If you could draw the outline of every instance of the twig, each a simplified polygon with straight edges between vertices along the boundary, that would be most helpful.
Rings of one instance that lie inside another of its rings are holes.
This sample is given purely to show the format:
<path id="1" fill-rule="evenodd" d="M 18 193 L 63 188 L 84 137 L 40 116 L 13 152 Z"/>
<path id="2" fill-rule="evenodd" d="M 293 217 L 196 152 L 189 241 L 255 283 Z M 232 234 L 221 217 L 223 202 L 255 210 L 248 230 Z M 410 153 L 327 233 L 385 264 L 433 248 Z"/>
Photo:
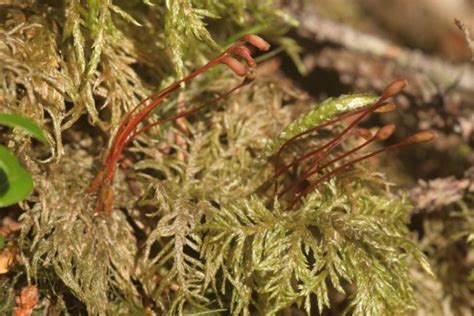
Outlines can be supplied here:
<path id="1" fill-rule="evenodd" d="M 471 60 L 474 61 L 474 38 L 473 38 L 469 29 L 464 23 L 457 19 L 455 19 L 455 23 L 457 26 L 464 34 L 467 42 L 472 54 L 472 56 Z"/>
<path id="2" fill-rule="evenodd" d="M 456 90 L 474 92 L 474 66 L 467 64 L 456 65 L 444 61 L 438 58 L 430 57 L 420 52 L 400 47 L 395 44 L 372 35 L 367 34 L 356 30 L 350 27 L 326 18 L 322 17 L 308 9 L 300 13 L 298 19 L 301 23 L 300 27 L 298 31 L 301 36 L 320 42 L 325 41 L 331 42 L 344 47 L 349 50 L 368 54 L 388 60 L 393 61 L 397 66 L 417 72 L 421 72 L 427 75 L 440 86 L 444 86 L 450 83 L 457 81 Z"/>

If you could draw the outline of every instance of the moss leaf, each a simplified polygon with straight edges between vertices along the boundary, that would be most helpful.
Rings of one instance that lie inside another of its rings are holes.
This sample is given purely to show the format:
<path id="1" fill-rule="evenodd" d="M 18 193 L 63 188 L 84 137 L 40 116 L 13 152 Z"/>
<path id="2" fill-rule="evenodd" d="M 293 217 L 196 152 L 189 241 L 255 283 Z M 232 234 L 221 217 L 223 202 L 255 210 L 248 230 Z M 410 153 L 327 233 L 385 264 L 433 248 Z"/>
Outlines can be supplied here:
<path id="1" fill-rule="evenodd" d="M 337 117 L 338 115 L 368 106 L 378 100 L 378 96 L 370 94 L 352 94 L 350 95 L 345 95 L 335 98 L 329 98 L 285 127 L 281 134 L 275 139 L 267 144 L 264 155 L 269 156 L 286 141 L 299 134 L 323 122 Z"/>

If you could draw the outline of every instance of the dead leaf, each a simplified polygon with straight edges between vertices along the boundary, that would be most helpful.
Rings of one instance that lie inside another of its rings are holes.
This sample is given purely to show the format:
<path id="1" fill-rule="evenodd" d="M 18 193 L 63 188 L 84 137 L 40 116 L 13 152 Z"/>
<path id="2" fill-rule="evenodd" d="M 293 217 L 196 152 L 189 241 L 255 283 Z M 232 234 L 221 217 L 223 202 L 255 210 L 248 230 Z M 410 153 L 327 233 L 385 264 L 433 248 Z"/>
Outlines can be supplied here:
<path id="1" fill-rule="evenodd" d="M 7 216 L 2 221 L 0 228 L 0 233 L 4 235 L 4 237 L 8 237 L 11 234 L 17 232 L 21 229 L 21 224 L 13 219 Z"/>
<path id="2" fill-rule="evenodd" d="M 30 316 L 34 308 L 39 302 L 39 294 L 38 290 L 36 286 L 32 285 L 33 286 L 28 286 L 22 289 L 20 296 L 17 296 L 16 301 L 17 306 L 14 311 L 16 316 Z"/>
<path id="3" fill-rule="evenodd" d="M 7 273 L 9 269 L 13 264 L 15 256 L 15 252 L 11 249 L 7 247 L 0 252 L 0 275 Z"/>

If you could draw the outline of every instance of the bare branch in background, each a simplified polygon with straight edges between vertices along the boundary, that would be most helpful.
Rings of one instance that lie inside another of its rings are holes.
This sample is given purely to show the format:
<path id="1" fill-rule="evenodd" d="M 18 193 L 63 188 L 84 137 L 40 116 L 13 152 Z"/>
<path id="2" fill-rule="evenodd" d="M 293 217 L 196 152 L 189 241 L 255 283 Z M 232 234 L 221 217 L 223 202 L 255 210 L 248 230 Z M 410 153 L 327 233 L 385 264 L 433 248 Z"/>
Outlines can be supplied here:
<path id="1" fill-rule="evenodd" d="M 457 82 L 455 90 L 474 92 L 474 66 L 466 64 L 456 65 L 445 61 L 441 59 L 428 56 L 418 51 L 413 50 L 401 47 L 391 42 L 363 32 L 358 31 L 351 27 L 321 16 L 310 10 L 305 10 L 299 14 L 298 20 L 302 23 L 298 31 L 301 36 L 321 42 L 325 41 L 334 43 L 352 51 L 358 52 L 389 60 L 394 62 L 396 66 L 405 70 L 424 73 L 439 86 L 448 86 L 454 82 Z"/>
<path id="2" fill-rule="evenodd" d="M 464 23 L 457 19 L 455 19 L 455 23 L 457 26 L 464 34 L 467 42 L 472 54 L 472 59 L 470 60 L 474 61 L 474 40 L 471 34 L 470 30 Z"/>

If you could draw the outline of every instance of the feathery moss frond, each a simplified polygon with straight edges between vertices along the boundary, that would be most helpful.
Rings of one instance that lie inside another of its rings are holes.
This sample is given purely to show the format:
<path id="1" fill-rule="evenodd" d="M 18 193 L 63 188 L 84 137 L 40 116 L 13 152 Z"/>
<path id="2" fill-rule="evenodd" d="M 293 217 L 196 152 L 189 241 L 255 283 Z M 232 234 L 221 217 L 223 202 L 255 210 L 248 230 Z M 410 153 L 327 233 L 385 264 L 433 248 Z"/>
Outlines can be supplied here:
<path id="1" fill-rule="evenodd" d="M 137 304 L 137 293 L 131 280 L 137 267 L 134 261 L 137 251 L 135 238 L 123 214 L 117 212 L 110 221 L 96 215 L 92 212 L 90 199 L 85 198 L 85 180 L 79 181 L 63 170 L 56 168 L 53 172 L 56 176 L 52 179 L 35 179 L 40 201 L 22 215 L 22 229 L 21 242 L 29 279 L 40 283 L 55 276 L 82 302 L 86 305 L 88 311 L 93 314 L 103 314 L 112 310 L 124 310 L 124 301 Z M 86 166 L 76 166 L 76 171 L 87 174 Z M 75 161 L 63 157 L 64 168 Z M 69 191 L 70 186 L 75 186 L 74 194 Z"/>
<path id="2" fill-rule="evenodd" d="M 272 174 L 250 153 L 265 150 L 265 142 L 261 141 L 279 133 L 272 123 L 254 114 L 260 111 L 267 113 L 269 105 L 259 104 L 258 100 L 246 103 L 248 92 L 230 98 L 223 112 L 213 113 L 210 121 L 204 120 L 194 134 L 186 160 L 173 163 L 169 160 L 142 162 L 139 166 L 142 171 L 145 166 L 163 172 L 165 179 L 163 184 L 153 189 L 154 196 L 161 196 L 159 212 L 154 214 L 160 219 L 148 242 L 148 254 L 153 244 L 160 249 L 157 255 L 148 259 L 155 272 L 166 266 L 165 288 L 172 289 L 174 284 L 185 288 L 175 266 L 181 261 L 172 248 L 189 243 L 188 250 L 192 249 L 196 284 L 192 282 L 196 297 L 206 292 L 208 301 L 202 300 L 195 304 L 204 310 L 219 307 L 227 307 L 232 315 L 260 313 L 272 315 L 296 305 L 311 313 L 311 297 L 316 297 L 319 312 L 331 307 L 332 288 L 349 298 L 347 309 L 356 315 L 379 315 L 393 312 L 404 313 L 416 307 L 407 262 L 411 256 L 431 273 L 425 257 L 409 239 L 409 233 L 406 227 L 410 208 L 405 198 L 390 196 L 379 184 L 385 182 L 376 176 L 349 175 L 340 180 L 334 179 L 324 184 L 305 199 L 300 207 L 289 212 L 255 193 L 263 180 Z M 177 221 L 180 217 L 178 205 L 186 201 L 186 221 Z M 182 307 L 192 305 L 194 300 L 188 300 Z M 160 285 L 159 290 L 151 291 L 161 293 L 165 290 Z M 183 298 L 175 293 L 172 300 Z M 174 164 L 175 170 L 167 169 Z"/>
<path id="3" fill-rule="evenodd" d="M 332 181 L 318 192 L 309 197 L 301 209 L 288 213 L 278 208 L 268 209 L 255 197 L 228 206 L 224 205 L 206 214 L 206 223 L 199 228 L 205 232 L 202 255 L 206 262 L 206 281 L 219 279 L 217 273 L 222 273 L 222 283 L 229 282 L 234 288 L 232 293 L 233 313 L 251 314 L 251 305 L 262 314 L 273 314 L 296 303 L 304 306 L 310 315 L 310 296 L 316 296 L 320 313 L 326 307 L 330 307 L 328 282 L 337 290 L 351 296 L 351 306 L 355 315 L 379 315 L 397 311 L 404 312 L 415 307 L 407 266 L 407 254 L 414 255 L 424 263 L 424 256 L 407 238 L 406 222 L 409 208 L 405 200 L 390 200 L 372 193 L 368 196 L 360 184 L 353 185 L 352 197 L 342 194 L 336 183 Z M 353 292 L 341 285 L 348 282 L 355 285 Z M 255 302 L 252 298 L 259 297 Z"/>

